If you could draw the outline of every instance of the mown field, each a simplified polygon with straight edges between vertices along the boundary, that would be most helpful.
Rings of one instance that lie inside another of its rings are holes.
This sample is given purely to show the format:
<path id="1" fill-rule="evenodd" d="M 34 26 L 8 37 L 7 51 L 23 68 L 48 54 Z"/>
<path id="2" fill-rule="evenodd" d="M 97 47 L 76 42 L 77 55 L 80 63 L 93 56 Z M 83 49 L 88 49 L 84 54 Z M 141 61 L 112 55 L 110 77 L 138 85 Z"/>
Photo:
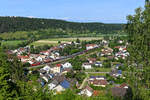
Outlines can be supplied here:
<path id="1" fill-rule="evenodd" d="M 11 41 L 1 41 L 1 45 L 4 46 L 17 46 L 26 40 L 13 40 Z"/>
<path id="2" fill-rule="evenodd" d="M 37 46 L 44 45 L 57 45 L 60 40 L 61 43 L 65 43 L 75 41 L 77 40 L 77 38 L 52 38 L 53 39 L 49 39 L 39 40 L 34 42 L 31 44 Z M 104 38 L 102 37 L 80 37 L 78 38 L 80 41 L 87 41 L 96 40 L 100 40 Z"/>

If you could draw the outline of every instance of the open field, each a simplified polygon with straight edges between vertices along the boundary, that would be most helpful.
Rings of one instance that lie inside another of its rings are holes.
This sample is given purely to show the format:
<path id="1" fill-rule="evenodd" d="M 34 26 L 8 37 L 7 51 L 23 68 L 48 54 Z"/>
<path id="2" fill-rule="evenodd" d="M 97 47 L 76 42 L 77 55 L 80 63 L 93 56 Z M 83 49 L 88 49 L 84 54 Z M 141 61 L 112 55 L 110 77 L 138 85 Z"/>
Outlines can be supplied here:
<path id="1" fill-rule="evenodd" d="M 89 76 L 106 76 L 106 73 L 88 73 Z"/>
<path id="2" fill-rule="evenodd" d="M 65 43 L 73 41 L 76 41 L 78 39 L 76 38 L 52 38 L 54 39 L 49 39 L 39 40 L 32 43 L 32 45 L 38 46 L 43 45 L 57 45 L 59 40 L 61 43 Z M 88 41 L 95 40 L 100 40 L 104 38 L 101 37 L 79 37 L 81 38 L 77 38 L 81 41 L 86 41 L 84 40 Z"/>
<path id="3" fill-rule="evenodd" d="M 1 41 L 2 44 L 0 45 L 5 46 L 3 45 L 8 46 L 17 46 L 17 45 L 22 43 L 23 42 L 25 41 L 23 40 L 15 40 L 13 41 Z"/>
<path id="4" fill-rule="evenodd" d="M 45 40 L 54 41 L 76 41 L 77 38 L 55 38 L 51 39 L 47 39 Z M 86 41 L 84 40 L 88 41 L 95 40 L 100 40 L 104 38 L 100 37 L 79 37 L 78 39 L 82 41 Z"/>
<path id="5" fill-rule="evenodd" d="M 92 68 L 94 69 L 89 69 L 85 71 L 87 72 L 110 72 L 111 70 L 111 68 Z"/>

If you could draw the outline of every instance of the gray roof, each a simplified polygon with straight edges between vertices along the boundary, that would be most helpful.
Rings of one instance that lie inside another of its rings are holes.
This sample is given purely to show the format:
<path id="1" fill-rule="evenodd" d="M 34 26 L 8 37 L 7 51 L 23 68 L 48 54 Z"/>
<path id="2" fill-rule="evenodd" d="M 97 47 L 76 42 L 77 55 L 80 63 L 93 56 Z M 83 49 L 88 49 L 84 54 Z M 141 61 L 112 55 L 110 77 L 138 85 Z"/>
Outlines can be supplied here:
<path id="1" fill-rule="evenodd" d="M 57 85 L 59 84 L 57 80 L 54 80 L 50 83 Z"/>
<path id="2" fill-rule="evenodd" d="M 125 96 L 125 95 L 127 91 L 127 89 L 118 87 L 114 87 L 110 90 L 112 91 L 112 95 L 115 96 L 121 97 Z"/>

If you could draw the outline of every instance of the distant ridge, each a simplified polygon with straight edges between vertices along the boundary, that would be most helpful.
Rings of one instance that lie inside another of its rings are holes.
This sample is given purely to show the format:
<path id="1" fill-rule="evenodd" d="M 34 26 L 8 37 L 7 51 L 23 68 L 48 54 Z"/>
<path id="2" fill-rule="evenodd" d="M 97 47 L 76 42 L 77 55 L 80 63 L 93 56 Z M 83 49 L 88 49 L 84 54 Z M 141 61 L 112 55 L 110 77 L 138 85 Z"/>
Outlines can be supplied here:
<path id="1" fill-rule="evenodd" d="M 2 17 L 1 15 L 0 20 L 0 33 L 8 32 L 25 31 L 32 31 L 42 29 L 54 29 L 71 30 L 75 32 L 73 33 L 79 33 L 76 31 L 80 30 L 79 31 L 84 33 L 89 32 L 105 33 L 110 33 L 110 32 L 123 30 L 123 24 L 107 24 L 95 22 L 84 23 L 78 22 L 71 22 L 63 20 L 52 19 L 36 18 L 22 17 L 10 16 Z"/>

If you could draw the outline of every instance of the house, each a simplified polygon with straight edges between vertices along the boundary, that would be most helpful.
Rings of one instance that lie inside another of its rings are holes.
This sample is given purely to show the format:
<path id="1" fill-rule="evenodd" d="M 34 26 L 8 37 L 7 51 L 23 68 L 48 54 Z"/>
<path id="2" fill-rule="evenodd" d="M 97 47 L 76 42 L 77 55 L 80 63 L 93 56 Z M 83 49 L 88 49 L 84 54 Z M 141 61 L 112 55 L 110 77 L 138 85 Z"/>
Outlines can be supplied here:
<path id="1" fill-rule="evenodd" d="M 102 40 L 102 44 L 105 46 L 106 45 L 107 46 L 108 45 L 108 41 L 104 40 Z"/>
<path id="2" fill-rule="evenodd" d="M 55 75 L 52 80 L 55 80 L 60 83 L 65 80 L 66 80 L 65 75 L 55 74 Z"/>
<path id="3" fill-rule="evenodd" d="M 47 65 L 40 70 L 44 70 L 48 73 L 49 73 L 51 69 L 50 66 Z"/>
<path id="4" fill-rule="evenodd" d="M 48 87 L 51 91 L 53 89 L 59 84 L 58 81 L 54 80 L 49 84 L 48 83 Z"/>
<path id="5" fill-rule="evenodd" d="M 129 94 L 128 92 L 130 92 L 130 97 L 131 95 L 132 97 L 131 91 L 132 91 L 130 87 L 125 83 L 122 84 L 118 86 L 113 87 L 111 90 L 113 96 L 120 97 L 122 98 L 123 97 L 127 94 Z"/>
<path id="6" fill-rule="evenodd" d="M 53 52 L 55 53 L 51 53 L 50 58 L 52 58 L 54 60 L 60 59 L 60 54 L 57 52 Z"/>
<path id="7" fill-rule="evenodd" d="M 95 61 L 95 66 L 100 67 L 102 67 L 103 66 L 101 61 L 97 61 L 96 63 Z"/>
<path id="8" fill-rule="evenodd" d="M 90 79 L 89 84 L 91 84 L 95 86 L 107 87 L 105 86 L 109 83 L 105 80 L 98 80 L 94 79 L 96 80 L 91 80 Z"/>
<path id="9" fill-rule="evenodd" d="M 124 88 L 127 89 L 130 87 L 125 83 L 124 83 L 120 85 L 120 88 Z"/>
<path id="10" fill-rule="evenodd" d="M 96 58 L 89 58 L 88 60 L 90 64 L 94 64 L 96 62 Z"/>
<path id="11" fill-rule="evenodd" d="M 96 44 L 87 44 L 86 46 L 86 50 L 88 50 L 93 49 L 98 47 L 98 45 Z"/>
<path id="12" fill-rule="evenodd" d="M 63 81 L 56 87 L 53 89 L 56 90 L 58 92 L 65 91 L 65 89 L 69 89 L 70 87 L 70 83 L 66 80 Z"/>
<path id="13" fill-rule="evenodd" d="M 33 60 L 30 60 L 27 62 L 31 65 L 35 63 L 37 61 Z"/>
<path id="14" fill-rule="evenodd" d="M 65 91 L 65 89 L 60 85 L 59 85 L 54 88 L 52 89 L 57 92 Z"/>
<path id="15" fill-rule="evenodd" d="M 103 76 L 90 76 L 89 80 L 91 81 L 92 80 L 105 80 L 107 79 Z"/>
<path id="16" fill-rule="evenodd" d="M 13 52 L 14 54 L 18 52 L 17 48 L 16 50 L 12 50 L 12 54 Z"/>
<path id="17" fill-rule="evenodd" d="M 99 96 L 100 95 L 100 91 L 96 90 L 93 91 L 93 96 Z"/>
<path id="18" fill-rule="evenodd" d="M 49 58 L 45 58 L 47 59 L 44 59 L 44 63 L 48 63 L 53 61 L 53 60 Z"/>
<path id="19" fill-rule="evenodd" d="M 59 51 L 61 49 L 57 46 L 50 48 L 51 53 L 52 52 L 55 51 Z"/>
<path id="20" fill-rule="evenodd" d="M 92 67 L 90 63 L 83 63 L 82 66 L 83 68 L 88 69 L 92 69 Z"/>
<path id="21" fill-rule="evenodd" d="M 28 62 L 30 59 L 30 57 L 26 55 L 27 56 L 24 56 L 18 55 L 18 59 L 22 61 L 20 62 Z"/>
<path id="22" fill-rule="evenodd" d="M 40 69 L 39 72 L 41 76 L 42 76 L 47 73 L 46 70 Z"/>
<path id="23" fill-rule="evenodd" d="M 35 58 L 36 61 L 41 62 L 43 61 L 43 58 L 41 56 L 37 56 L 39 57 Z"/>
<path id="24" fill-rule="evenodd" d="M 64 88 L 65 89 L 71 88 L 70 87 L 70 83 L 66 80 L 65 80 L 59 84 Z"/>
<path id="25" fill-rule="evenodd" d="M 50 53 L 50 51 L 46 50 L 48 51 L 41 51 L 40 54 L 43 55 L 47 55 L 47 57 Z"/>
<path id="26" fill-rule="evenodd" d="M 51 78 L 52 77 L 48 74 L 45 74 L 41 76 L 47 83 Z"/>
<path id="27" fill-rule="evenodd" d="M 126 95 L 127 91 L 127 89 L 118 87 L 113 87 L 111 90 L 113 96 L 120 97 L 124 97 Z"/>
<path id="28" fill-rule="evenodd" d="M 58 46 L 61 48 L 65 48 L 66 46 L 72 44 L 69 42 L 67 43 L 62 43 Z"/>
<path id="29" fill-rule="evenodd" d="M 78 94 L 81 95 L 85 95 L 89 97 L 92 96 L 93 92 L 93 89 L 91 87 L 87 86 Z"/>
<path id="30" fill-rule="evenodd" d="M 63 68 L 61 64 L 56 64 L 56 66 L 52 68 L 51 69 L 52 72 L 55 73 L 61 73 L 63 69 Z"/>
<path id="31" fill-rule="evenodd" d="M 122 44 L 124 41 L 123 40 L 119 40 L 118 43 Z"/>
<path id="32" fill-rule="evenodd" d="M 105 48 L 101 50 L 101 56 L 108 56 L 112 55 L 113 51 L 113 49 L 109 48 Z"/>
<path id="33" fill-rule="evenodd" d="M 116 69 L 112 70 L 109 74 L 111 75 L 109 76 L 117 77 L 122 76 L 122 70 L 119 70 Z"/>
<path id="34" fill-rule="evenodd" d="M 67 62 L 64 64 L 62 64 L 62 66 L 64 69 L 67 68 L 72 68 L 72 67 L 71 63 Z"/>
<path id="35" fill-rule="evenodd" d="M 40 56 L 39 54 L 29 54 L 30 58 L 30 59 L 34 59 Z"/>

